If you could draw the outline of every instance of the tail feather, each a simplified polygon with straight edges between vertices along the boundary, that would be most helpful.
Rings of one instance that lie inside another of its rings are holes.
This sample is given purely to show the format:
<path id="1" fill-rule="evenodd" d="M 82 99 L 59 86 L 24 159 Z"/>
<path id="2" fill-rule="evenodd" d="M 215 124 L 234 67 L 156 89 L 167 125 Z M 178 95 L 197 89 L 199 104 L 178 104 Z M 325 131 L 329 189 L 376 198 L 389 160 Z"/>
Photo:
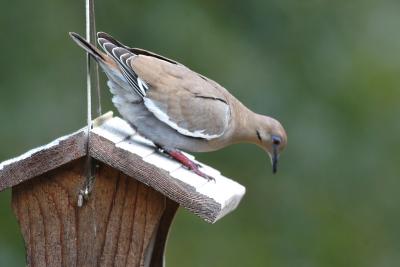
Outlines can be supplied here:
<path id="1" fill-rule="evenodd" d="M 93 45 L 89 43 L 82 37 L 76 33 L 72 32 L 69 33 L 72 39 L 81 47 L 97 60 L 99 60 L 104 61 L 105 59 L 102 52 L 101 52 Z"/>
<path id="2" fill-rule="evenodd" d="M 157 54 L 143 49 L 137 48 L 131 48 L 123 44 L 110 35 L 104 32 L 98 32 L 97 34 L 98 42 L 102 48 L 105 45 L 103 44 L 110 43 L 117 47 L 121 47 L 136 55 L 142 55 L 154 57 L 168 62 L 174 64 L 179 64 L 178 62 Z"/>
<path id="3" fill-rule="evenodd" d="M 104 32 L 99 32 L 98 31 L 97 36 L 99 43 L 102 42 L 99 40 L 103 39 L 103 43 L 105 41 L 113 44 L 118 47 L 122 47 L 128 50 L 129 50 L 129 47 L 125 46 L 125 45 L 118 41 L 110 35 Z"/>

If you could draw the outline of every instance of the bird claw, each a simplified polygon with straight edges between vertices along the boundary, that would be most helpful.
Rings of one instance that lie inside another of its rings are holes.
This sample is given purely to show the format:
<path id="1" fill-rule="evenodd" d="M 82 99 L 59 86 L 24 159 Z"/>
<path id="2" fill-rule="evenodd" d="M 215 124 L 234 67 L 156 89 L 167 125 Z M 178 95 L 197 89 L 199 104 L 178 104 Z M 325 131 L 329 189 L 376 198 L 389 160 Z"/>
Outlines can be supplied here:
<path id="1" fill-rule="evenodd" d="M 199 163 L 195 162 L 193 163 L 198 167 L 196 168 L 201 168 L 204 166 Z"/>
<path id="2" fill-rule="evenodd" d="M 204 178 L 208 181 L 213 181 L 214 183 L 216 182 L 215 178 L 208 175 L 201 171 L 197 168 L 195 169 L 189 169 L 192 171 L 196 174 Z"/>
<path id="3" fill-rule="evenodd" d="M 185 167 L 189 170 L 198 175 L 204 178 L 208 181 L 214 181 L 215 183 L 215 178 L 212 177 L 200 171 L 200 168 L 203 167 L 202 165 L 189 159 L 188 157 L 178 150 L 174 149 L 169 149 L 158 146 L 158 149 L 164 153 L 168 154 L 171 157 L 179 162 Z"/>
<path id="4" fill-rule="evenodd" d="M 192 161 L 188 162 L 182 163 L 185 168 L 194 173 L 200 176 L 208 181 L 211 181 L 216 182 L 215 178 L 206 174 L 199 169 L 203 166 L 202 165 Z"/>

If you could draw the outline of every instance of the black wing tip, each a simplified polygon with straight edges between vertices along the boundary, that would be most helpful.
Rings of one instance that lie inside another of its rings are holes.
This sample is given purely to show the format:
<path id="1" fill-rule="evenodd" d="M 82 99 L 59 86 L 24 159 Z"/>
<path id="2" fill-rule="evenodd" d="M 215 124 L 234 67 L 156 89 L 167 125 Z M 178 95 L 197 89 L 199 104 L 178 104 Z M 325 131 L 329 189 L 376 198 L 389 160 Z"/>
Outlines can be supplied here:
<path id="1" fill-rule="evenodd" d="M 106 38 L 110 36 L 110 35 L 104 32 L 100 32 L 102 31 L 98 32 L 97 33 L 97 37 L 100 38 Z"/>
<path id="2" fill-rule="evenodd" d="M 88 43 L 85 38 L 78 34 L 74 32 L 69 32 L 70 37 L 76 42 L 79 44 L 88 44 Z"/>
<path id="3" fill-rule="evenodd" d="M 98 40 L 100 38 L 101 38 L 105 39 L 110 42 L 114 44 L 115 45 L 120 46 L 126 48 L 126 46 L 124 45 L 109 34 L 104 32 L 98 32 L 97 35 Z"/>
<path id="4" fill-rule="evenodd" d="M 81 41 L 85 39 L 84 38 L 78 34 L 74 32 L 69 32 L 69 34 L 72 39 Z"/>
<path id="5" fill-rule="evenodd" d="M 96 47 L 86 41 L 86 39 L 74 32 L 69 32 L 70 37 L 80 46 L 96 59 L 100 60 L 104 60 L 103 56 L 99 52 L 96 48 Z"/>
<path id="6" fill-rule="evenodd" d="M 97 36 L 98 40 L 100 38 L 106 39 L 111 41 L 115 41 L 115 39 L 110 35 L 104 32 L 97 32 Z M 84 39 L 86 38 L 84 38 L 80 35 L 75 32 L 69 32 L 70 37 L 74 39 L 83 40 L 87 41 Z"/>

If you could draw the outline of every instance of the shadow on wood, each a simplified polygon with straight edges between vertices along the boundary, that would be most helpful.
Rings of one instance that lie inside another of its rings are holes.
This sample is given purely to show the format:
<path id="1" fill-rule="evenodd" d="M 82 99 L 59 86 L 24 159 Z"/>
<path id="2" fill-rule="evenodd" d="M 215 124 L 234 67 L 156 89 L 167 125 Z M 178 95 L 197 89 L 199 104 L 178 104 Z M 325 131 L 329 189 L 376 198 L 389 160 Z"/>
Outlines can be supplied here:
<path id="1" fill-rule="evenodd" d="M 160 193 L 113 168 L 101 163 L 97 170 L 94 190 L 87 204 L 82 208 L 77 208 L 76 197 L 83 180 L 84 159 L 81 158 L 14 187 L 12 191 L 12 208 L 18 219 L 26 245 L 27 259 L 28 266 L 150 266 L 154 267 L 163 266 L 163 256 L 168 230 L 178 206 Z"/>

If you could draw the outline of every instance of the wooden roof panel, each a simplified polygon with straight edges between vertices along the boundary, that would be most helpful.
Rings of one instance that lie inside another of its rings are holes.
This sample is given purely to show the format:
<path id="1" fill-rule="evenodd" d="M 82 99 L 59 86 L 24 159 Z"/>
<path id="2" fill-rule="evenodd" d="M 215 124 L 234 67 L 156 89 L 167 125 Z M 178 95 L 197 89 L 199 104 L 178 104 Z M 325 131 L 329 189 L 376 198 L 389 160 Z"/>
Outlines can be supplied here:
<path id="1" fill-rule="evenodd" d="M 123 120 L 117 117 L 112 118 L 109 114 L 94 120 L 95 127 L 91 130 L 90 137 L 89 153 L 94 158 L 111 166 L 160 192 L 202 218 L 208 222 L 214 222 L 236 208 L 241 199 L 245 193 L 245 188 L 236 182 L 221 175 L 218 170 L 203 164 L 202 171 L 215 178 L 215 182 L 207 180 L 186 169 L 179 163 L 158 151 L 152 142 L 142 137 Z M 46 145 L 32 150 L 16 158 L 0 163 L 0 191 L 13 186 L 56 168 L 73 160 L 86 155 L 85 145 L 86 141 L 85 127 L 75 133 L 61 137 Z M 194 161 L 194 156 L 186 153 Z"/>

